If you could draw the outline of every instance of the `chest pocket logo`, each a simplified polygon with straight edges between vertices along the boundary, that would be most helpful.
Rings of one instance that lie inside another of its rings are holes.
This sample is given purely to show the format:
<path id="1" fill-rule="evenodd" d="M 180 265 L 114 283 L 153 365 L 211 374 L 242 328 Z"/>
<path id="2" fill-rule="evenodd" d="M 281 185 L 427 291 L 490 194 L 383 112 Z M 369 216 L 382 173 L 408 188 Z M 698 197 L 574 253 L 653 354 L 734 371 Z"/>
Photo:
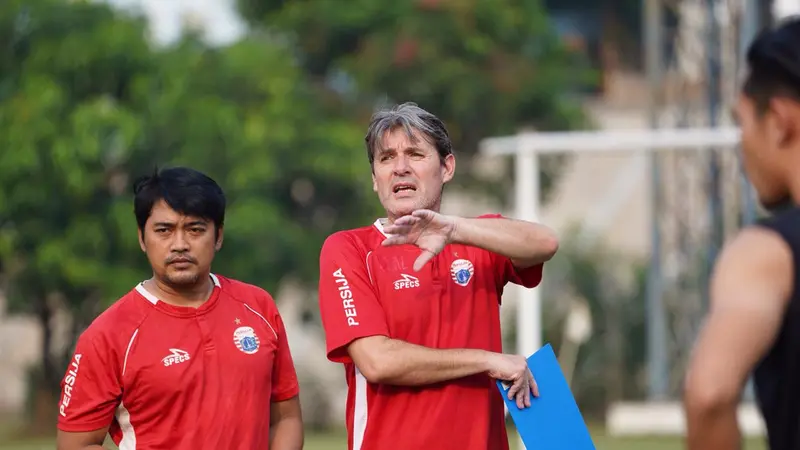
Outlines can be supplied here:
<path id="1" fill-rule="evenodd" d="M 409 289 L 419 287 L 420 285 L 419 279 L 413 276 L 405 274 L 401 274 L 401 279 L 394 281 L 394 290 Z"/>
<path id="2" fill-rule="evenodd" d="M 451 265 L 451 277 L 456 284 L 463 287 L 468 285 L 474 274 L 474 265 L 469 260 L 463 259 L 456 259 Z"/>
<path id="3" fill-rule="evenodd" d="M 236 329 L 233 334 L 234 343 L 239 350 L 247 354 L 253 354 L 257 352 L 260 346 L 260 341 L 253 328 L 247 326 L 243 326 Z"/>

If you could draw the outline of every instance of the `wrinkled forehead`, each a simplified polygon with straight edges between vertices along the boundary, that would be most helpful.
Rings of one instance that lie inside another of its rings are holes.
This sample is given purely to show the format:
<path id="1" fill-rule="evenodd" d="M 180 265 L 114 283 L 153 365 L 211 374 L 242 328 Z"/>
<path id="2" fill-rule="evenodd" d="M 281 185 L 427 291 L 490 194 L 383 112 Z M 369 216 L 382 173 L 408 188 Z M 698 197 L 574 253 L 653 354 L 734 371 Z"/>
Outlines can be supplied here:
<path id="1" fill-rule="evenodd" d="M 406 125 L 395 125 L 379 135 L 375 143 L 375 148 L 377 152 L 395 151 L 401 151 L 409 148 L 430 149 L 435 150 L 432 138 L 423 132 L 413 127 Z"/>

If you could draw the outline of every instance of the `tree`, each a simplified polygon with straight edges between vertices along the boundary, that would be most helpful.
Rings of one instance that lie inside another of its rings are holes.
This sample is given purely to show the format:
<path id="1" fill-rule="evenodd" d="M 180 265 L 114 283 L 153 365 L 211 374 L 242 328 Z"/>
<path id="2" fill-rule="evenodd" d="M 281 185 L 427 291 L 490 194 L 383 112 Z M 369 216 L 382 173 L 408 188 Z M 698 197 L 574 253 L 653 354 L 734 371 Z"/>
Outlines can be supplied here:
<path id="1" fill-rule="evenodd" d="M 44 331 L 41 371 L 37 386 L 39 397 L 54 398 L 72 345 L 54 349 L 52 319 L 56 310 L 66 308 L 74 317 L 72 340 L 102 309 L 149 275 L 147 264 L 139 249 L 130 192 L 133 177 L 151 172 L 156 165 L 186 164 L 208 173 L 219 181 L 229 198 L 225 246 L 214 266 L 218 271 L 273 290 L 284 275 L 316 279 L 318 252 L 324 238 L 334 230 L 371 220 L 377 207 L 370 190 L 367 158 L 357 144 L 362 130 L 336 115 L 305 79 L 291 55 L 275 43 L 256 37 L 225 48 L 210 48 L 191 34 L 175 46 L 156 50 L 147 43 L 144 22 L 100 4 L 54 0 L 12 0 L 0 4 L 0 35 L 4 46 L 0 55 L 0 226 L 0 265 L 11 311 L 36 314 Z"/>
<path id="2" fill-rule="evenodd" d="M 0 4 L 0 33 L 3 43 L 0 52 L 0 208 L 0 254 L 11 310 L 33 313 L 38 317 L 43 329 L 41 394 L 51 395 L 66 367 L 60 358 L 53 358 L 52 319 L 57 303 L 64 303 L 84 316 L 94 315 L 104 294 L 118 290 L 120 285 L 131 283 L 137 273 L 125 261 L 130 249 L 117 237 L 114 210 L 120 210 L 124 188 L 125 161 L 144 125 L 131 106 L 131 86 L 153 68 L 142 22 L 135 18 L 118 18 L 105 6 L 49 0 L 9 0 Z"/>
<path id="3" fill-rule="evenodd" d="M 169 164 L 187 164 L 207 172 L 223 186 L 230 200 L 224 245 L 216 264 L 230 274 L 273 290 L 285 275 L 314 281 L 318 275 L 318 253 L 324 239 L 335 230 L 370 223 L 378 212 L 378 204 L 372 193 L 366 155 L 360 147 L 361 129 L 322 103 L 316 89 L 308 83 L 288 52 L 257 37 L 250 37 L 225 49 L 208 49 L 189 38 L 164 60 L 159 75 L 147 89 L 154 94 L 149 103 L 151 130 L 140 154 L 144 159 Z"/>
<path id="4" fill-rule="evenodd" d="M 336 0 L 313 0 L 289 2 L 278 0 L 239 0 L 240 9 L 251 24 L 274 35 L 287 36 L 294 44 L 299 58 L 308 73 L 344 94 L 347 101 L 343 110 L 353 111 L 363 124 L 376 103 L 414 101 L 440 116 L 448 125 L 457 151 L 466 157 L 458 161 L 469 166 L 480 139 L 493 135 L 514 133 L 522 127 L 534 127 L 541 130 L 562 130 L 584 125 L 584 119 L 573 93 L 590 75 L 583 61 L 558 41 L 539 0 L 474 0 L 463 2 L 436 0 L 423 0 L 383 3 L 366 0 L 353 0 L 344 8 Z M 460 169 L 457 180 L 472 185 L 471 170 Z M 501 185 L 500 192 L 507 192 L 508 185 Z"/>

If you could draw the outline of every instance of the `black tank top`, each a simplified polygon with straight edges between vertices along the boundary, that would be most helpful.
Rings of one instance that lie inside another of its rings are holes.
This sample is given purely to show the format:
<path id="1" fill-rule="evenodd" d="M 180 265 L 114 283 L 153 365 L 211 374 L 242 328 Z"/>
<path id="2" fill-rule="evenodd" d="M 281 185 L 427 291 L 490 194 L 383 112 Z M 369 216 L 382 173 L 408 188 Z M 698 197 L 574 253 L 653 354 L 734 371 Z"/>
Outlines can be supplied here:
<path id="1" fill-rule="evenodd" d="M 759 407 L 764 418 L 768 436 L 769 448 L 773 450 L 800 450 L 800 257 L 800 208 L 793 208 L 761 221 L 758 226 L 770 229 L 779 234 L 792 250 L 794 283 L 790 300 L 777 339 L 772 347 L 756 368 L 754 372 L 754 386 Z"/>

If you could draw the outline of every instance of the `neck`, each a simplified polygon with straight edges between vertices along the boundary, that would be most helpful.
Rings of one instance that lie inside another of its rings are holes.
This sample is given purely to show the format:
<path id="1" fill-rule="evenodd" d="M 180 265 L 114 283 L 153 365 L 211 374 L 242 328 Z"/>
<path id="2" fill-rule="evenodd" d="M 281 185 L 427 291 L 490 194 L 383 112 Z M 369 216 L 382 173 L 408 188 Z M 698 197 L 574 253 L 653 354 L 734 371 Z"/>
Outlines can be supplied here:
<path id="1" fill-rule="evenodd" d="M 182 306 L 197 307 L 204 303 L 210 296 L 214 286 L 213 281 L 207 273 L 205 276 L 201 276 L 197 283 L 185 286 L 175 286 L 167 283 L 155 276 L 145 282 L 145 287 L 152 291 L 155 296 L 166 303 L 178 306 Z"/>
<path id="2" fill-rule="evenodd" d="M 436 213 L 440 213 L 441 205 L 441 199 L 438 199 L 433 205 L 426 207 L 421 207 L 416 209 L 425 209 L 436 212 Z M 385 225 L 390 225 L 394 223 L 395 220 L 399 219 L 403 215 L 398 216 L 394 216 L 388 211 L 386 211 L 387 216 Z M 412 212 L 407 213 L 410 215 Z"/>

